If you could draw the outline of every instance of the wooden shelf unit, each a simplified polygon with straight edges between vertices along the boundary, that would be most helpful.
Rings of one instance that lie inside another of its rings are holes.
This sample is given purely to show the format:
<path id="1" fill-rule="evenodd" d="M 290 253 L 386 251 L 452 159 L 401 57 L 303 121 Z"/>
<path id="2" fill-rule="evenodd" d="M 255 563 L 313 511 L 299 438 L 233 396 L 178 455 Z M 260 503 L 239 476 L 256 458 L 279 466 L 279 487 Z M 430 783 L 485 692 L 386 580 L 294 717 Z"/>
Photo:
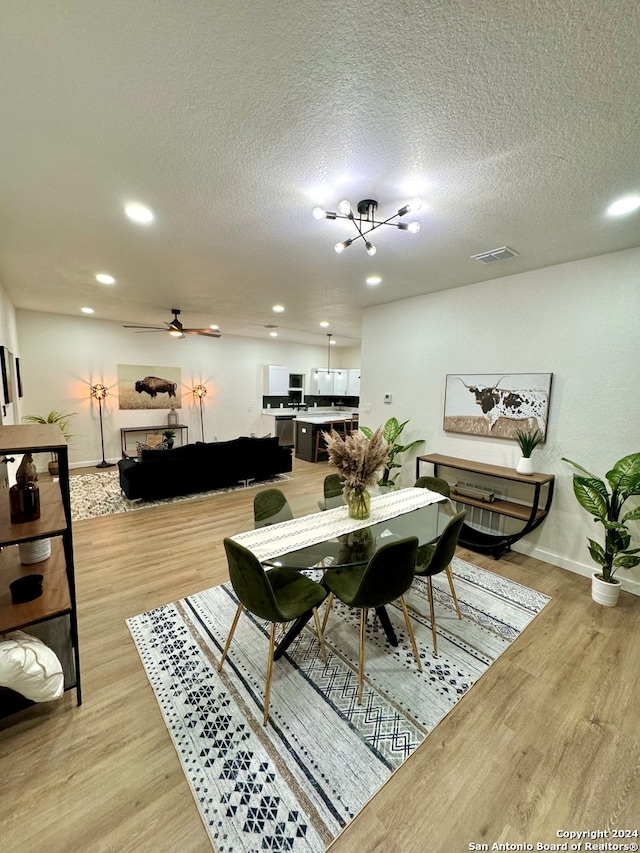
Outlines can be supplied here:
<path id="1" fill-rule="evenodd" d="M 40 491 L 41 517 L 35 521 L 18 524 L 11 524 L 8 490 L 0 491 L 0 632 L 5 633 L 16 630 L 28 630 L 29 626 L 68 616 L 71 646 L 62 657 L 72 659 L 72 672 L 65 671 L 65 689 L 75 688 L 78 706 L 82 702 L 79 656 L 69 480 L 68 447 L 57 425 L 37 425 L 0 426 L 0 457 L 9 457 L 26 453 L 57 453 L 59 467 L 59 481 L 38 483 Z M 44 575 L 42 595 L 31 601 L 20 604 L 12 603 L 9 585 L 14 579 L 31 574 Z M 18 545 L 36 540 L 51 538 L 51 556 L 46 560 L 28 565 L 21 565 Z M 7 708 L 21 707 L 20 703 L 8 701 Z M 24 706 L 32 703 L 24 700 Z"/>
<path id="2" fill-rule="evenodd" d="M 446 468 L 491 478 L 500 481 L 508 481 L 533 488 L 533 492 L 530 503 L 520 503 L 503 499 L 496 499 L 490 502 L 457 493 L 453 486 L 451 492 L 451 500 L 464 505 L 482 508 L 483 510 L 523 522 L 523 527 L 514 533 L 506 534 L 491 534 L 476 530 L 468 524 L 464 524 L 459 539 L 460 544 L 481 553 L 490 553 L 497 559 L 503 553 L 509 550 L 511 545 L 537 527 L 546 518 L 552 502 L 555 478 L 553 474 L 536 473 L 529 475 L 519 474 L 515 469 L 438 454 L 430 454 L 416 457 L 416 479 L 420 476 L 421 463 L 432 464 L 434 476 L 442 476 L 441 469 Z M 543 488 L 546 492 L 546 498 L 542 507 L 541 500 Z"/>

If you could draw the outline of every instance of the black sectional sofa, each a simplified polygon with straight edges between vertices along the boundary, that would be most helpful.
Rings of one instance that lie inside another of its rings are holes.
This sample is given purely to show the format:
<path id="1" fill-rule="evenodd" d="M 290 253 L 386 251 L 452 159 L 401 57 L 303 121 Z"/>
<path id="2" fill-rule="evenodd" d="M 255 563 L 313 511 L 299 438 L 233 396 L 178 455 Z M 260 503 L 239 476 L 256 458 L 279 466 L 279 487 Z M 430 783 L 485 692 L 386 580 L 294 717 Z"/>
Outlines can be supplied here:
<path id="1" fill-rule="evenodd" d="M 256 438 L 241 437 L 230 441 L 207 443 L 199 442 L 168 450 L 143 450 L 140 460 L 123 459 L 118 462 L 120 486 L 127 498 L 150 500 L 189 494 L 239 485 L 245 481 L 262 481 L 292 470 L 292 448 L 279 446 L 278 437 Z"/>

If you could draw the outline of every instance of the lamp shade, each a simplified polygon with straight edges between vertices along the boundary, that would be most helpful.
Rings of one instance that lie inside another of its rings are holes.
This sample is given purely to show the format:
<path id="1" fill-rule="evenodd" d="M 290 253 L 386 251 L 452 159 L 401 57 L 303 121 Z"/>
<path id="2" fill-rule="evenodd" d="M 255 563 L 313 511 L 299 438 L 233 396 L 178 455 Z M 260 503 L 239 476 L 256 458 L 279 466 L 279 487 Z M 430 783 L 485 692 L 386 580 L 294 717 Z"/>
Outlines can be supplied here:
<path id="1" fill-rule="evenodd" d="M 90 393 L 91 393 L 91 397 L 100 400 L 104 400 L 107 396 L 109 392 L 106 386 L 102 384 L 98 383 L 91 386 Z"/>

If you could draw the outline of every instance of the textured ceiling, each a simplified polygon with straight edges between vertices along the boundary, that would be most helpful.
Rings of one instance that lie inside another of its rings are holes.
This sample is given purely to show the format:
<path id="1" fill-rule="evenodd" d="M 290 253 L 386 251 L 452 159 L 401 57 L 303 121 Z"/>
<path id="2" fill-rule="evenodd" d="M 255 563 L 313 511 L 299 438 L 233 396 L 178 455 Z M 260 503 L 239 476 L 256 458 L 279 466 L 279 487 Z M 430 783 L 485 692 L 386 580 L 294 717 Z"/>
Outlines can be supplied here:
<path id="1" fill-rule="evenodd" d="M 640 213 L 614 221 L 603 214 L 615 197 L 640 190 L 640 32 L 637 0 L 557 0 L 345 2 L 309 0 L 180 0 L 4 0 L 0 5 L 0 279 L 16 307 L 76 315 L 83 304 L 93 307 L 98 318 L 137 323 L 170 321 L 170 307 L 180 307 L 185 326 L 219 324 L 224 333 L 264 336 L 264 324 L 278 323 L 282 340 L 323 342 L 319 321 L 327 319 L 339 345 L 358 342 L 363 307 L 640 245 Z M 316 203 L 335 210 L 340 199 L 377 198 L 383 219 L 415 195 L 424 199 L 417 236 L 386 227 L 375 232 L 376 256 L 369 258 L 360 240 L 339 256 L 333 244 L 354 234 L 350 223 L 311 218 Z M 123 204 L 134 199 L 150 206 L 157 216 L 151 226 L 136 226 L 123 216 Z M 469 256 L 507 244 L 519 257 L 485 266 Z M 117 277 L 116 286 L 98 285 L 93 275 L 103 270 Z M 363 280 L 375 272 L 383 284 L 370 288 Z M 287 307 L 280 317 L 270 311 L 276 301 Z"/>

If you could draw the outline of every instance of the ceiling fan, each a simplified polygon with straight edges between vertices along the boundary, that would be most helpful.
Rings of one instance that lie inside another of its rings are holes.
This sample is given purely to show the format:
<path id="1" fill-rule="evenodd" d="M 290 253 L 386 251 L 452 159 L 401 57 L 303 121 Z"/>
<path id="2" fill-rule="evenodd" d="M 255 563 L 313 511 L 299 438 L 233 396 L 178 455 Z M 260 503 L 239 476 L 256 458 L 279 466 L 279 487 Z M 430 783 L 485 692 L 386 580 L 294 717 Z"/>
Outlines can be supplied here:
<path id="1" fill-rule="evenodd" d="M 122 327 L 140 330 L 136 333 L 161 331 L 166 332 L 177 338 L 184 338 L 186 334 L 190 334 L 217 338 L 221 337 L 221 331 L 208 328 L 197 329 L 195 328 L 184 328 L 182 324 L 178 318 L 181 312 L 180 309 L 170 309 L 175 318 L 170 322 L 165 321 L 165 326 L 137 325 L 125 325 Z"/>

